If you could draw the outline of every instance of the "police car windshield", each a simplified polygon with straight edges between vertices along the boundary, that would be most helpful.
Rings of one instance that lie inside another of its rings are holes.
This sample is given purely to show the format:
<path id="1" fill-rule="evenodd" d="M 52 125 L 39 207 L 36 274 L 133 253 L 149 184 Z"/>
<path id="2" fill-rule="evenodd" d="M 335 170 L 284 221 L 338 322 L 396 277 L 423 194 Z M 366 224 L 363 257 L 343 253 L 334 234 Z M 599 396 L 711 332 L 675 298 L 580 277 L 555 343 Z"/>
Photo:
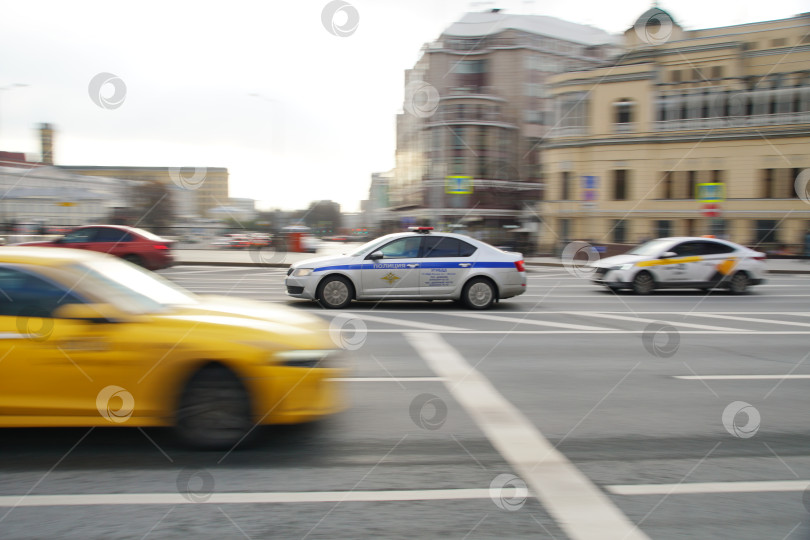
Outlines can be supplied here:
<path id="1" fill-rule="evenodd" d="M 649 241 L 634 248 L 626 253 L 630 255 L 647 256 L 656 256 L 660 254 L 662 250 L 672 242 L 668 239 L 658 239 L 656 240 Z"/>
<path id="2" fill-rule="evenodd" d="M 354 257 L 363 255 L 371 252 L 373 248 L 378 246 L 388 240 L 391 235 L 387 235 L 370 241 L 363 244 L 355 250 L 349 253 L 349 255 Z"/>

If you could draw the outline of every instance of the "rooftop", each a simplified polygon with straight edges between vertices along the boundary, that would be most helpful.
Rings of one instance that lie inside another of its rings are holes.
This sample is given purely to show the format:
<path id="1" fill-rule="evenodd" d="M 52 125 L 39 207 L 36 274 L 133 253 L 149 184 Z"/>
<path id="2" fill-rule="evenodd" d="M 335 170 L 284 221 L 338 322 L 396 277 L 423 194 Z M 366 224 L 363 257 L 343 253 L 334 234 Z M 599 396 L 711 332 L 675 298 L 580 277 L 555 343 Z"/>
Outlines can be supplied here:
<path id="1" fill-rule="evenodd" d="M 494 35 L 506 30 L 512 29 L 573 42 L 590 46 L 619 43 L 621 38 L 594 27 L 571 22 L 553 17 L 538 15 L 521 15 L 492 11 L 466 13 L 460 21 L 454 23 L 443 32 L 443 36 L 462 37 L 480 37 Z"/>

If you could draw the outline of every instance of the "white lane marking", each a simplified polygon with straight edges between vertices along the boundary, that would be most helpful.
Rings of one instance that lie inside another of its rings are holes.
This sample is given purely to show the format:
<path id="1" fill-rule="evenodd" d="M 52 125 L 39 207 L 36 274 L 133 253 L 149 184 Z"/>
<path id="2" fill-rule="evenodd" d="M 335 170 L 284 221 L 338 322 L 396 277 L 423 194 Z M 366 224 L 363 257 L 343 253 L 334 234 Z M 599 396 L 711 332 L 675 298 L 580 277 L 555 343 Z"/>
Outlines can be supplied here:
<path id="1" fill-rule="evenodd" d="M 793 480 L 789 481 L 743 481 L 668 484 L 624 485 L 611 485 L 605 486 L 607 490 L 616 495 L 640 495 L 689 494 L 726 493 L 773 492 L 783 492 L 804 491 L 810 484 L 810 480 Z"/>
<path id="2" fill-rule="evenodd" d="M 446 386 L 453 396 L 472 417 L 498 451 L 514 469 L 557 522 L 571 539 L 648 539 L 646 535 L 640 530 L 580 471 L 548 442 L 532 423 L 494 388 L 491 383 L 476 370 L 452 347 L 436 334 L 423 334 L 405 333 L 406 337 L 411 345 L 438 375 L 447 378 Z"/>
<path id="3" fill-rule="evenodd" d="M 185 265 L 180 264 L 159 272 L 163 275 L 177 275 L 219 273 L 228 272 L 243 272 L 256 275 L 255 266 L 251 272 L 251 267 L 225 266 L 212 266 L 202 267 L 199 265 Z M 182 272 L 176 272 L 173 270 L 182 270 Z M 268 270 L 261 270 L 258 272 L 265 272 Z M 281 269 L 285 272 L 286 272 L 286 269 Z"/>
<path id="4" fill-rule="evenodd" d="M 448 310 L 444 309 L 426 310 L 394 309 L 373 309 L 373 311 L 352 309 L 341 310 L 341 313 L 369 313 L 367 312 L 390 314 L 412 314 L 441 316 L 445 314 L 466 313 L 470 313 L 466 310 Z M 681 315 L 685 316 L 702 313 L 704 312 L 662 311 L 608 311 L 600 310 L 599 313 L 605 314 L 634 315 L 632 314 L 649 315 Z M 510 315 L 520 315 L 531 314 L 540 315 L 585 314 L 594 312 L 592 310 L 574 311 L 568 310 L 564 311 L 548 310 L 539 309 L 534 311 L 504 311 L 503 313 Z M 810 312 L 788 312 L 784 311 L 772 312 L 747 312 L 734 310 L 736 311 L 713 311 L 705 313 L 720 314 L 745 315 L 791 315 L 810 316 Z"/>
<path id="5" fill-rule="evenodd" d="M 568 312 L 568 314 L 574 314 L 582 316 L 591 317 L 646 323 L 659 323 L 683 327 L 717 331 L 730 332 L 736 333 L 749 332 L 746 330 L 737 328 L 721 327 L 681 322 L 676 322 L 622 315 L 611 314 L 599 312 Z"/>
<path id="6" fill-rule="evenodd" d="M 647 330 L 627 330 L 621 329 L 597 331 L 577 330 L 513 330 L 509 329 L 497 330 L 460 329 L 454 330 L 439 331 L 443 334 L 516 334 L 539 335 L 545 335 L 588 334 L 645 334 Z M 748 330 L 743 332 L 748 335 L 810 335 L 810 331 L 760 331 Z M 736 335 L 742 333 L 739 331 L 730 332 L 726 331 L 698 330 L 679 330 L 679 334 L 710 335 L 727 335 L 732 334 Z M 402 329 L 367 329 L 366 332 L 371 333 L 399 333 L 405 331 Z M 420 332 L 436 332 L 435 330 L 421 329 Z M 408 330 L 416 332 L 418 330 Z"/>
<path id="7" fill-rule="evenodd" d="M 490 489 L 470 489 L 401 490 L 298 492 L 268 492 L 212 493 L 210 498 L 198 497 L 199 503 L 191 497 L 187 498 L 178 493 L 84 494 L 53 495 L 0 496 L 0 507 L 74 506 L 79 505 L 165 505 L 188 504 L 262 504 L 297 503 L 413 501 L 464 499 L 486 499 L 491 497 Z"/>
<path id="8" fill-rule="evenodd" d="M 450 316 L 471 318 L 494 321 L 500 321 L 515 324 L 522 324 L 542 326 L 548 326 L 568 329 L 583 330 L 593 330 L 597 331 L 608 330 L 614 330 L 608 328 L 571 324 L 514 317 L 509 317 L 485 314 L 461 313 L 452 313 Z"/>
<path id="9" fill-rule="evenodd" d="M 693 376 L 673 376 L 673 378 L 685 380 L 778 380 L 801 379 L 810 379 L 810 375 L 794 374 L 777 375 L 771 374 L 766 375 L 713 375 Z"/>
<path id="10" fill-rule="evenodd" d="M 332 378 L 327 380 L 342 382 L 443 382 L 447 379 L 440 377 L 343 377 L 341 378 Z"/>
<path id="11" fill-rule="evenodd" d="M 378 322 L 403 327 L 415 328 L 436 331 L 464 331 L 465 329 L 457 327 L 405 320 L 368 315 L 364 312 L 355 312 L 354 315 L 359 318 L 367 321 Z"/>
<path id="12" fill-rule="evenodd" d="M 717 318 L 725 320 L 732 320 L 746 322 L 763 323 L 794 326 L 810 327 L 810 323 L 795 322 L 760 318 L 742 317 L 724 314 L 725 315 L 712 314 L 696 313 L 691 315 L 692 316 L 711 318 Z"/>

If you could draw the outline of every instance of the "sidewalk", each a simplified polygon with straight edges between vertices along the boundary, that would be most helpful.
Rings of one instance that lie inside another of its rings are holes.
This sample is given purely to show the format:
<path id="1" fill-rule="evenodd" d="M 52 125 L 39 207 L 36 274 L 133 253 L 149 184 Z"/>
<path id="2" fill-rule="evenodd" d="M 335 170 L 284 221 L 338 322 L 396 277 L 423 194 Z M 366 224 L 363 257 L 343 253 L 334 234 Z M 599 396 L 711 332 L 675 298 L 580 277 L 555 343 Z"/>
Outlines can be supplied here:
<path id="1" fill-rule="evenodd" d="M 276 252 L 270 249 L 252 250 L 211 250 L 177 249 L 173 250 L 176 265 L 224 266 L 260 266 L 282 268 L 287 268 L 293 263 L 314 257 L 338 255 L 343 252 L 353 249 L 357 245 L 347 245 L 337 244 L 325 244 L 316 254 L 300 253 Z M 782 259 L 767 259 L 766 264 L 769 273 L 776 274 L 810 274 L 810 260 Z M 527 267 L 564 267 L 559 258 L 551 257 L 530 257 L 525 259 Z"/>

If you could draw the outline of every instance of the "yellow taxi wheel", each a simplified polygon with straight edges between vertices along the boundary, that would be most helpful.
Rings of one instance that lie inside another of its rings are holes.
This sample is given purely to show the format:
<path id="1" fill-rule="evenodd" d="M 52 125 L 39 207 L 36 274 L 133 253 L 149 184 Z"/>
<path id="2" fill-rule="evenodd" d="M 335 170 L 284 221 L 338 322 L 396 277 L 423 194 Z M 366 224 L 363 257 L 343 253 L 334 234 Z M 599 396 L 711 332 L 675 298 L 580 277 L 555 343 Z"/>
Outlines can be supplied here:
<path id="1" fill-rule="evenodd" d="M 231 448 L 244 439 L 251 428 L 251 405 L 247 390 L 237 375 L 223 365 L 209 365 L 199 370 L 190 377 L 182 392 L 176 416 L 176 431 L 182 441 L 194 447 L 214 449 Z"/>

